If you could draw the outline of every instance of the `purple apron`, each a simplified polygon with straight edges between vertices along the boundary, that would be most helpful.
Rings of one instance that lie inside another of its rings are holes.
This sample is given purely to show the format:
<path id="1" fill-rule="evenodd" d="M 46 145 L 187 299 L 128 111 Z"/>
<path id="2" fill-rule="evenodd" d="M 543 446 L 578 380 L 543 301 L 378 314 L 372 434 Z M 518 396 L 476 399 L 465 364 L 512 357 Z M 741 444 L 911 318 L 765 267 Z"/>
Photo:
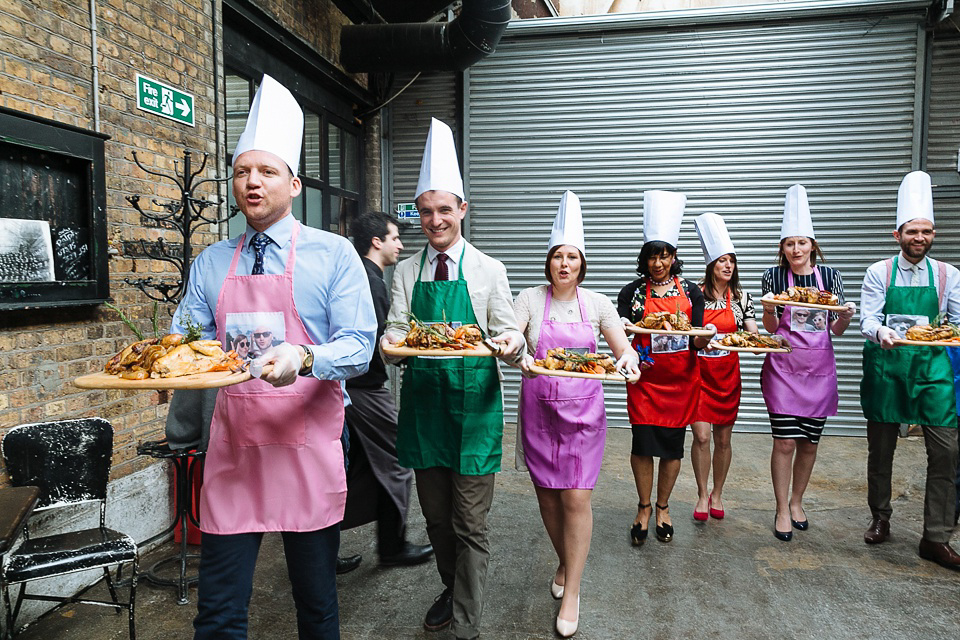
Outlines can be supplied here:
<path id="1" fill-rule="evenodd" d="M 768 412 L 801 417 L 819 418 L 836 415 L 838 408 L 838 388 L 835 358 L 829 328 L 829 315 L 824 330 L 813 330 L 811 325 L 792 327 L 794 307 L 785 306 L 776 333 L 784 337 L 793 348 L 792 354 L 767 354 L 762 368 L 761 389 Z M 814 268 L 818 289 L 824 289 L 819 270 Z M 788 286 L 794 286 L 793 272 L 788 270 Z M 812 311 L 812 313 L 827 313 L 822 311 Z"/>
<path id="2" fill-rule="evenodd" d="M 520 407 L 525 461 L 535 486 L 553 489 L 593 489 L 599 475 L 605 445 L 606 421 L 602 383 L 598 380 L 549 376 L 522 380 Z M 578 286 L 576 293 L 582 321 L 573 323 L 552 322 L 548 319 L 552 298 L 552 286 L 548 286 L 544 312 L 535 358 L 544 359 L 549 347 L 585 348 L 594 353 L 597 346 L 594 329 L 588 318 Z"/>

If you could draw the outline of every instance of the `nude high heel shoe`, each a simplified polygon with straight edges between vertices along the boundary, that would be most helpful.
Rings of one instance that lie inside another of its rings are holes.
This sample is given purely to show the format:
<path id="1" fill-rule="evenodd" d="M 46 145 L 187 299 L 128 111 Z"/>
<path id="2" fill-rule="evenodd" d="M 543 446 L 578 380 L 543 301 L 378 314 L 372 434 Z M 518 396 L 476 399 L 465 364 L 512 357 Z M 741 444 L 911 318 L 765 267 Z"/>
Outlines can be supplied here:
<path id="1" fill-rule="evenodd" d="M 557 600 L 562 599 L 564 591 L 564 586 L 558 584 L 554 581 L 552 581 L 550 589 L 552 597 Z"/>
<path id="2" fill-rule="evenodd" d="M 572 637 L 578 631 L 579 615 L 579 610 L 580 600 L 578 595 L 577 602 L 577 616 L 575 620 L 571 621 L 563 619 L 558 616 L 556 620 L 556 631 L 561 637 L 566 638 Z"/>

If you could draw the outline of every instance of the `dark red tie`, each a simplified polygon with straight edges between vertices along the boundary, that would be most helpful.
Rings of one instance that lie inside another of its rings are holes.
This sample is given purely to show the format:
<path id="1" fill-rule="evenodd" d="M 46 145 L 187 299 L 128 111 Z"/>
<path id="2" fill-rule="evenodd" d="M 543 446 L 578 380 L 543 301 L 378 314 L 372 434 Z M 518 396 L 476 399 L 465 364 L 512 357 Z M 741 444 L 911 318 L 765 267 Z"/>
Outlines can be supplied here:
<path id="1" fill-rule="evenodd" d="M 434 277 L 434 281 L 444 281 L 448 280 L 448 268 L 446 263 L 448 256 L 443 252 L 437 254 L 437 263 Z"/>

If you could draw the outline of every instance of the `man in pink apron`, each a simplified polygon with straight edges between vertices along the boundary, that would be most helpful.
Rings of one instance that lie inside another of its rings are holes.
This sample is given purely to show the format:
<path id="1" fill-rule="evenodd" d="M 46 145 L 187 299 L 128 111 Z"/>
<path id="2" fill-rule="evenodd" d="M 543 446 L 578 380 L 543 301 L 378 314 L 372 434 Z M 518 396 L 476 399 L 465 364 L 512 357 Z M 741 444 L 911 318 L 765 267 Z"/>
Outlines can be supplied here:
<path id="1" fill-rule="evenodd" d="M 202 252 L 192 265 L 187 290 L 174 318 L 173 331 L 185 332 L 188 325 L 201 325 L 205 339 L 214 336 L 224 344 L 235 335 L 270 332 L 274 343 L 250 368 L 260 377 L 219 391 L 213 416 L 206 459 L 200 512 L 203 531 L 195 638 L 245 639 L 254 569 L 263 532 L 281 532 L 301 639 L 339 639 L 339 620 L 335 576 L 340 524 L 344 513 L 346 486 L 341 436 L 344 417 L 341 381 L 365 372 L 371 356 L 377 325 L 366 276 L 359 257 L 345 238 L 303 226 L 291 214 L 292 201 L 302 190 L 297 174 L 304 116 L 292 95 L 271 77 L 264 76 L 233 157 L 233 194 L 248 223 L 243 236 L 216 243 Z"/>

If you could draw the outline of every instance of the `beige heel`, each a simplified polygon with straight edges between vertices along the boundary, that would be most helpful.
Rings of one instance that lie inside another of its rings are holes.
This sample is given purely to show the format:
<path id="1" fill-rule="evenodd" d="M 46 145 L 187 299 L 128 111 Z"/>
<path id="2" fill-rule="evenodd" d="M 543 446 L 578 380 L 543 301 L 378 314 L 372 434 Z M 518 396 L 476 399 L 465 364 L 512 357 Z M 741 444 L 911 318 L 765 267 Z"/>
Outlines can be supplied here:
<path id="1" fill-rule="evenodd" d="M 580 600 L 578 595 L 577 602 L 577 617 L 572 621 L 564 620 L 558 616 L 556 620 L 556 631 L 561 637 L 566 638 L 572 637 L 578 631 L 579 615 L 579 610 Z"/>

